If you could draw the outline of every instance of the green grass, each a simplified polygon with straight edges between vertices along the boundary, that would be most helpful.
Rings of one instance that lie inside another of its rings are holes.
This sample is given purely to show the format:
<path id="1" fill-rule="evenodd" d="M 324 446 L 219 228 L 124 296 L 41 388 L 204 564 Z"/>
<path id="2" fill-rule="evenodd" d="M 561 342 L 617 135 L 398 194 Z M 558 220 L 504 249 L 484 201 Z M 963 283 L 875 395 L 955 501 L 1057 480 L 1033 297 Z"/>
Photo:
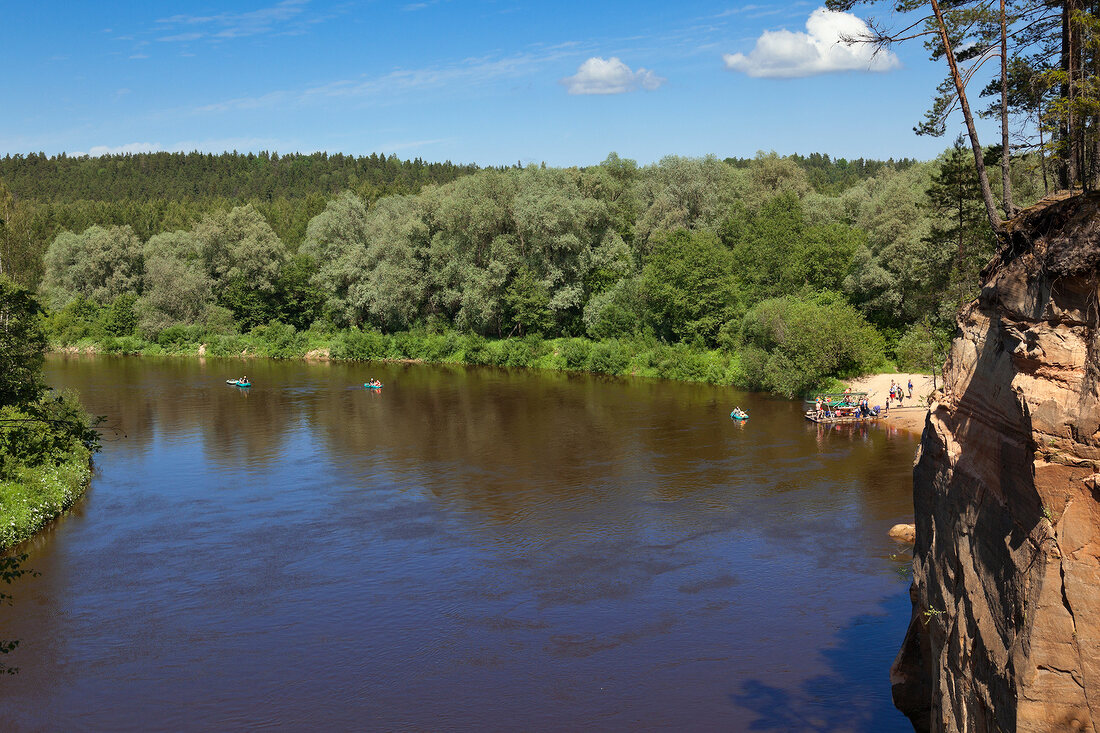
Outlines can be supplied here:
<path id="1" fill-rule="evenodd" d="M 84 447 L 73 449 L 66 461 L 56 466 L 18 467 L 7 480 L 0 481 L 0 550 L 10 547 L 29 538 L 36 532 L 70 506 L 84 493 L 90 478 L 90 454 Z"/>

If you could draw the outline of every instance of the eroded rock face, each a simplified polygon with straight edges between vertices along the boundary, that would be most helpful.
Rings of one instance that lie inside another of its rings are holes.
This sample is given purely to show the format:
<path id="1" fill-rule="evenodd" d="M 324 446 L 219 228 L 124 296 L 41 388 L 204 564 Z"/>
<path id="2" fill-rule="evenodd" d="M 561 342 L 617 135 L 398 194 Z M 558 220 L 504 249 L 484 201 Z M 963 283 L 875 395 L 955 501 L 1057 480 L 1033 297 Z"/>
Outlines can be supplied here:
<path id="1" fill-rule="evenodd" d="M 959 311 L 959 330 L 946 368 L 946 385 L 930 409 L 914 472 L 916 527 L 912 622 L 891 673 L 895 703 L 920 730 L 975 731 L 1093 731 L 1100 723 L 1100 343 L 1100 195 L 1073 197 L 1030 209 L 1011 222 L 1007 248 L 986 268 L 981 298 Z"/>

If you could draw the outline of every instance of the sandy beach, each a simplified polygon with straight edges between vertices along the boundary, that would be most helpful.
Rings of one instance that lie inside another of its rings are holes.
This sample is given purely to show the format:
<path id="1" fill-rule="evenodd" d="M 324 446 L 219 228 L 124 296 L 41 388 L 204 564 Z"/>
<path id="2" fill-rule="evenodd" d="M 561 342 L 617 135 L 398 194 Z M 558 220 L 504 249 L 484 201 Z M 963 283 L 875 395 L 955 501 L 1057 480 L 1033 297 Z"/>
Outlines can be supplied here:
<path id="1" fill-rule="evenodd" d="M 867 392 L 870 404 L 885 406 L 891 382 L 900 383 L 906 388 L 910 378 L 913 383 L 912 399 L 906 396 L 899 408 L 895 400 L 891 402 L 888 416 L 884 419 L 887 426 L 919 433 L 923 431 L 928 405 L 928 399 L 933 391 L 931 375 L 900 373 L 887 373 L 867 376 L 845 383 L 857 392 Z"/>

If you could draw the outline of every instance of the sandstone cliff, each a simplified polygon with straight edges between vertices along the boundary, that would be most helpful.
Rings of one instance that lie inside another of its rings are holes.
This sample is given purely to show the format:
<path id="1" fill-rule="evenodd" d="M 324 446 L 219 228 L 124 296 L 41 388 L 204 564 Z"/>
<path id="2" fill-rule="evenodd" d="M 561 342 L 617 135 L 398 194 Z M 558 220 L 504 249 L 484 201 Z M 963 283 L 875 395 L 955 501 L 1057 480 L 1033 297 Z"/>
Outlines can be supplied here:
<path id="1" fill-rule="evenodd" d="M 946 369 L 945 390 L 937 395 L 926 424 L 914 472 L 916 527 L 912 622 L 892 672 L 894 700 L 920 730 L 1091 731 L 1100 725 L 1100 370 L 1100 194 L 1063 199 L 1027 210 L 1010 223 L 1008 244 L 984 272 L 981 296 L 958 313 L 959 330 Z"/>

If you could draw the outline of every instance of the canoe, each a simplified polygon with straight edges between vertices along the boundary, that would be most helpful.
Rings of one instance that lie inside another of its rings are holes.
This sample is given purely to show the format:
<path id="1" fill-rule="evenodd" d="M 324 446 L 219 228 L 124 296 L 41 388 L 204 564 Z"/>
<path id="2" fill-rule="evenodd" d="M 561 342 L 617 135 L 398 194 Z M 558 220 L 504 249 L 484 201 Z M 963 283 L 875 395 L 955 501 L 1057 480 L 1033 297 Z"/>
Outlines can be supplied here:
<path id="1" fill-rule="evenodd" d="M 381 389 L 383 385 L 376 385 L 364 384 L 363 387 L 367 389 Z"/>
<path id="2" fill-rule="evenodd" d="M 738 415 L 731 411 L 730 417 L 735 420 L 739 420 L 739 421 L 748 419 L 748 414 Z"/>

